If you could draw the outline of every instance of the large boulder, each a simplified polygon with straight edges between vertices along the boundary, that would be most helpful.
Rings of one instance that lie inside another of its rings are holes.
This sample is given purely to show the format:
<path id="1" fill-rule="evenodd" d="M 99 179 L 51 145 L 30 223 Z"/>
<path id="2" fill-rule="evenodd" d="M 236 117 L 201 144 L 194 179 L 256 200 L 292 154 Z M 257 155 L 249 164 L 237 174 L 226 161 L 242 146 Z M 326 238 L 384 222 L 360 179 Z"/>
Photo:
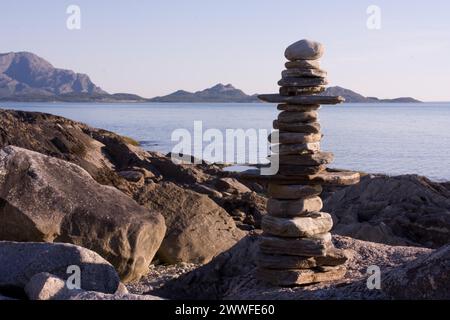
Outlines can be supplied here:
<path id="1" fill-rule="evenodd" d="M 33 276 L 25 287 L 25 292 L 30 300 L 162 300 L 161 298 L 150 295 L 138 295 L 126 293 L 118 294 L 119 293 L 109 294 L 92 291 L 88 291 L 81 289 L 68 289 L 64 281 L 60 278 L 54 275 L 47 273 L 41 273 Z"/>
<path id="2" fill-rule="evenodd" d="M 419 258 L 411 263 L 388 272 L 382 279 L 382 290 L 390 297 L 394 299 L 420 300 L 425 299 L 450 299 L 450 245 L 447 245 L 428 255 Z"/>
<path id="3" fill-rule="evenodd" d="M 170 182 L 155 184 L 148 187 L 146 192 L 142 194 L 138 201 L 149 209 L 162 212 L 167 226 L 167 232 L 163 242 L 158 252 L 158 256 L 163 262 L 170 263 L 188 262 L 195 263 L 207 263 L 215 256 L 228 249 L 244 236 L 244 232 L 237 228 L 233 220 L 224 209 L 219 206 L 207 196 L 180 187 Z"/>
<path id="4" fill-rule="evenodd" d="M 230 294 L 244 282 L 248 281 L 257 265 L 257 254 L 259 251 L 259 241 L 260 233 L 256 231 L 252 231 L 228 250 L 215 257 L 212 261 L 194 270 L 179 277 L 169 281 L 163 286 L 150 293 L 169 299 L 218 300 L 223 299 L 226 294 Z"/>
<path id="5" fill-rule="evenodd" d="M 80 268 L 81 289 L 106 293 L 115 293 L 119 285 L 119 278 L 113 266 L 95 252 L 84 248 L 69 244 L 31 243 L 26 243 L 8 242 L 0 241 L 0 293 L 3 290 L 23 289 L 33 276 L 40 273 L 46 272 L 54 274 L 62 279 L 66 280 L 72 275 L 72 271 L 67 269 L 71 266 L 76 266 Z"/>
<path id="6" fill-rule="evenodd" d="M 136 146 L 137 142 L 108 131 L 94 128 L 84 124 L 61 117 L 44 113 L 7 110 L 0 110 L 0 148 L 11 145 L 20 147 L 77 164 L 87 171 L 98 183 L 114 186 L 130 195 L 133 193 L 133 185 L 116 173 L 131 170 L 136 167 L 148 170 L 156 177 L 161 176 L 146 158 L 150 155 Z"/>
<path id="7" fill-rule="evenodd" d="M 334 232 L 343 235 L 364 240 L 394 245 L 417 245 L 436 248 L 450 243 L 450 190 L 441 184 L 433 182 L 423 177 L 412 175 L 394 177 L 382 176 L 365 176 L 359 184 L 345 188 L 334 193 L 324 201 L 324 211 L 332 213 L 335 225 Z"/>
<path id="8" fill-rule="evenodd" d="M 0 225 L 0 240 L 38 242 L 63 242 L 76 244 L 90 249 L 98 253 L 114 265 L 124 281 L 134 280 L 147 272 L 148 267 L 160 245 L 166 230 L 163 217 L 158 213 L 150 211 L 140 206 L 130 198 L 115 188 L 98 184 L 85 170 L 74 164 L 17 147 L 9 146 L 0 150 Z"/>

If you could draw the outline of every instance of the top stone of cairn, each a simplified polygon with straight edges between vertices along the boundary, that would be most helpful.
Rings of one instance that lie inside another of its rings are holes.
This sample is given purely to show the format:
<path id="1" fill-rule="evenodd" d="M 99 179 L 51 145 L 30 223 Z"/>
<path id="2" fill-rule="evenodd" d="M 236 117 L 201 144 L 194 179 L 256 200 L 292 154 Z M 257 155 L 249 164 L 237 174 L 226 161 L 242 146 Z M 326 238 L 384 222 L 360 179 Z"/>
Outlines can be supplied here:
<path id="1" fill-rule="evenodd" d="M 324 52 L 324 47 L 321 43 L 305 39 L 298 41 L 288 47 L 285 52 L 285 56 L 289 61 L 304 60 L 318 60 L 323 56 Z"/>

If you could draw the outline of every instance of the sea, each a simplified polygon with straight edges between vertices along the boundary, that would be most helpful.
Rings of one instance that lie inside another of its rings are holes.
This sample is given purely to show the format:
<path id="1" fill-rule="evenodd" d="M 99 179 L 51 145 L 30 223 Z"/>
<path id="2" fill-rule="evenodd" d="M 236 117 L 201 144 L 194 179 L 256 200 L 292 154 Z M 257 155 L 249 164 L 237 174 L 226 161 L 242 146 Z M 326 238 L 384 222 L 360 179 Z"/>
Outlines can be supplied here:
<path id="1" fill-rule="evenodd" d="M 241 164 L 245 163 L 236 156 L 246 152 L 248 162 L 266 163 L 267 149 L 261 146 L 268 143 L 264 136 L 271 131 L 273 121 L 279 112 L 274 104 L 256 103 L 243 104 L 231 103 L 43 103 L 0 102 L 0 108 L 43 112 L 61 116 L 86 123 L 91 126 L 108 130 L 133 138 L 145 149 L 166 153 L 179 150 L 181 139 L 186 147 L 186 135 L 190 134 L 192 154 L 203 156 L 208 161 L 211 156 L 216 157 L 220 152 L 211 152 L 211 142 L 220 143 L 226 157 L 231 152 L 236 152 L 235 163 Z M 360 104 L 354 103 L 335 106 L 323 106 L 319 111 L 323 135 L 322 150 L 332 152 L 336 155 L 332 168 L 357 170 L 369 173 L 379 173 L 391 175 L 410 174 L 417 174 L 425 176 L 435 181 L 450 181 L 450 103 L 398 103 Z M 238 132 L 239 129 L 257 132 L 259 149 L 251 148 L 249 143 L 243 146 L 232 139 L 227 139 L 227 132 Z M 222 132 L 223 140 L 219 139 Z"/>

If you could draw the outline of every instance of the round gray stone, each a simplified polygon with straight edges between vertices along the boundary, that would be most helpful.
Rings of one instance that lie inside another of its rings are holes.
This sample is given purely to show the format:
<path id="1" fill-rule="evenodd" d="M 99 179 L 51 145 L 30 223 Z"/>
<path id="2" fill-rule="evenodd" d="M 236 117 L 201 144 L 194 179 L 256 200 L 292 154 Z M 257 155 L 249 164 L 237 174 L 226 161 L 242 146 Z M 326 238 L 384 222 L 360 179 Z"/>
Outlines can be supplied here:
<path id="1" fill-rule="evenodd" d="M 321 43 L 314 41 L 304 39 L 294 43 L 287 48 L 285 52 L 285 56 L 288 60 L 292 61 L 299 60 L 318 60 L 323 56 L 324 52 L 324 47 Z"/>

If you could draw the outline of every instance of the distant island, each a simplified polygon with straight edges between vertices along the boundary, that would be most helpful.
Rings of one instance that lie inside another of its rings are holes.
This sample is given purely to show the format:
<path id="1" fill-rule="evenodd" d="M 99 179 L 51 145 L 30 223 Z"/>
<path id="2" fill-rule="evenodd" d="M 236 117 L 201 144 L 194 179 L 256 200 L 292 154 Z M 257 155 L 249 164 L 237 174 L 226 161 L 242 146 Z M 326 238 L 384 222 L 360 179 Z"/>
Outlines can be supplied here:
<path id="1" fill-rule="evenodd" d="M 221 84 L 218 84 L 210 88 L 200 91 L 194 93 L 182 90 L 180 90 L 168 95 L 154 98 L 149 100 L 151 102 L 169 102 L 176 103 L 180 102 L 203 103 L 243 103 L 262 102 L 257 97 L 257 95 L 247 95 L 241 90 L 237 89 L 230 84 L 225 85 Z"/>
<path id="2" fill-rule="evenodd" d="M 37 102 L 132 102 L 185 103 L 253 103 L 260 102 L 256 95 L 249 95 L 231 85 L 218 84 L 210 88 L 195 92 L 180 90 L 164 96 L 147 99 L 135 94 L 125 93 L 110 94 L 93 83 L 88 75 L 79 73 L 69 70 L 56 68 L 46 60 L 30 52 L 13 52 L 0 54 L 0 101 Z M 390 99 L 382 99 L 371 97 L 365 97 L 351 90 L 336 86 L 327 88 L 323 95 L 338 95 L 344 97 L 347 103 L 412 103 L 421 101 L 409 97 Z"/>
<path id="3" fill-rule="evenodd" d="M 200 91 L 194 93 L 180 90 L 168 95 L 154 98 L 149 100 L 151 102 L 162 102 L 181 103 L 185 102 L 196 103 L 202 103 L 225 102 L 231 103 L 254 102 L 261 102 L 257 97 L 257 95 L 247 95 L 241 90 L 237 89 L 230 84 L 225 85 L 221 84 L 218 84 L 210 88 Z M 365 97 L 353 91 L 340 87 L 336 86 L 327 88 L 321 95 L 341 96 L 345 98 L 347 103 L 419 103 L 420 101 L 409 97 L 390 99 L 380 99 L 373 97 Z"/>

